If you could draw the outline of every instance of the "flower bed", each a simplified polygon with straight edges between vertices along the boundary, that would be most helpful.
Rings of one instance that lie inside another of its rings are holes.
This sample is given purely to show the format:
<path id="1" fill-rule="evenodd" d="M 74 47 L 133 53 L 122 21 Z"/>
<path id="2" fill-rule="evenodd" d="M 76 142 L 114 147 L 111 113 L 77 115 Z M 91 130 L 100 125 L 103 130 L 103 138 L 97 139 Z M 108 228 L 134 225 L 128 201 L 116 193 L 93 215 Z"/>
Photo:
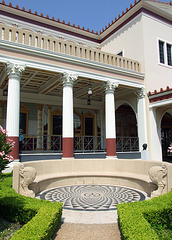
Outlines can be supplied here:
<path id="1" fill-rule="evenodd" d="M 8 220 L 12 222 L 19 222 L 25 225 L 13 235 L 11 239 L 14 240 L 32 239 L 36 240 L 43 239 L 51 239 L 57 227 L 61 221 L 62 209 L 62 203 L 57 203 L 36 199 L 25 197 L 16 193 L 12 188 L 12 179 L 11 175 L 3 174 L 0 179 L 0 207 L 1 217 Z"/>
<path id="2" fill-rule="evenodd" d="M 12 151 L 12 147 L 13 148 L 15 143 L 11 140 L 8 138 L 7 131 L 5 129 L 4 130 L 0 124 L 0 175 L 3 169 L 4 170 L 7 164 L 11 162 L 13 159 L 14 158 L 10 155 L 8 154 Z"/>

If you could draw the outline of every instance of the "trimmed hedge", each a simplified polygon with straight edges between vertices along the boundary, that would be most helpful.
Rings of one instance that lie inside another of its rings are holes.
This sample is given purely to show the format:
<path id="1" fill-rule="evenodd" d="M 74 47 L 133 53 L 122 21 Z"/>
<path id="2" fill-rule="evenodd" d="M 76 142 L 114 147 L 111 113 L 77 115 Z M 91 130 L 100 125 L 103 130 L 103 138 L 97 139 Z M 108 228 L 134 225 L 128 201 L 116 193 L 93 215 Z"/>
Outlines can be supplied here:
<path id="1" fill-rule="evenodd" d="M 45 240 L 49 240 L 53 235 L 58 225 L 61 221 L 62 209 L 62 203 L 52 202 L 23 196 L 16 193 L 12 187 L 12 177 L 8 174 L 4 174 L 0 180 L 0 209 L 1 217 L 10 221 L 15 222 L 19 221 L 20 223 L 25 225 L 13 235 L 11 239 L 14 240 L 32 239 L 37 240 L 41 239 Z"/>
<path id="2" fill-rule="evenodd" d="M 167 194 L 162 195 L 162 196 L 140 202 L 125 203 L 119 204 L 117 206 L 120 228 L 122 234 L 122 238 L 124 239 L 135 240 L 145 240 L 159 239 L 158 235 L 157 234 L 150 225 L 154 222 L 158 223 L 159 220 L 162 224 L 162 216 L 164 216 L 172 211 L 172 191 Z"/>

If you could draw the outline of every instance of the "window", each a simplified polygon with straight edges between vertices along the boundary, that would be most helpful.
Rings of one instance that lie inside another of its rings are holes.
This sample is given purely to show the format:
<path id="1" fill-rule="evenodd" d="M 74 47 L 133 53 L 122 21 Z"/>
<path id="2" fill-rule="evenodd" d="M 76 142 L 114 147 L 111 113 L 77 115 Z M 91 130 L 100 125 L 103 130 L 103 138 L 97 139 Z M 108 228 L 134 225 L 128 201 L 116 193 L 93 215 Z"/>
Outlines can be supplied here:
<path id="1" fill-rule="evenodd" d="M 167 59 L 168 65 L 172 66 L 172 45 L 171 45 L 167 43 Z"/>
<path id="2" fill-rule="evenodd" d="M 123 51 L 119 51 L 121 52 L 117 53 L 118 56 L 123 56 Z"/>
<path id="3" fill-rule="evenodd" d="M 28 120 L 29 112 L 29 108 L 27 107 L 22 103 L 20 105 L 20 117 L 19 128 L 23 130 L 23 134 L 28 134 Z"/>
<path id="4" fill-rule="evenodd" d="M 159 40 L 159 59 L 160 63 L 170 66 L 172 66 L 172 44 L 168 43 L 164 41 Z"/>
<path id="5" fill-rule="evenodd" d="M 89 136 L 93 136 L 93 118 L 87 118 L 86 116 L 85 121 L 85 135 Z"/>
<path id="6" fill-rule="evenodd" d="M 165 63 L 164 58 L 164 42 L 160 41 L 159 42 L 159 51 L 160 63 Z"/>
<path id="7" fill-rule="evenodd" d="M 27 113 L 20 113 L 20 119 L 19 128 L 23 130 L 23 134 L 26 134 L 27 122 Z"/>
<path id="8" fill-rule="evenodd" d="M 53 135 L 62 135 L 62 116 L 60 115 L 53 115 Z"/>

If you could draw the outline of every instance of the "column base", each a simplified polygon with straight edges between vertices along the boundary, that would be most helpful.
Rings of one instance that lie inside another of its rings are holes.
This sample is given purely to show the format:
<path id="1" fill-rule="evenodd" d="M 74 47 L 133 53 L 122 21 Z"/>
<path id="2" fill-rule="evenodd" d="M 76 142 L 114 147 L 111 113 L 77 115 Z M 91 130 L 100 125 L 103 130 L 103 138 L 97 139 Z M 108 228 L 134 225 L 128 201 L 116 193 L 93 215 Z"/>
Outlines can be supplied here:
<path id="1" fill-rule="evenodd" d="M 107 158 L 116 158 L 116 138 L 108 138 L 110 139 L 106 139 L 106 144 Z"/>
<path id="2" fill-rule="evenodd" d="M 11 157 L 12 155 L 14 160 L 18 160 L 19 158 L 19 137 L 16 137 L 8 136 L 8 140 L 9 139 L 15 142 L 14 147 L 13 147 L 11 152 L 10 153 Z"/>
<path id="3" fill-rule="evenodd" d="M 74 158 L 73 149 L 73 138 L 63 138 L 63 153 L 62 157 L 63 159 L 68 158 Z"/>
<path id="4" fill-rule="evenodd" d="M 106 156 L 106 159 L 118 159 L 118 157 L 116 156 Z"/>

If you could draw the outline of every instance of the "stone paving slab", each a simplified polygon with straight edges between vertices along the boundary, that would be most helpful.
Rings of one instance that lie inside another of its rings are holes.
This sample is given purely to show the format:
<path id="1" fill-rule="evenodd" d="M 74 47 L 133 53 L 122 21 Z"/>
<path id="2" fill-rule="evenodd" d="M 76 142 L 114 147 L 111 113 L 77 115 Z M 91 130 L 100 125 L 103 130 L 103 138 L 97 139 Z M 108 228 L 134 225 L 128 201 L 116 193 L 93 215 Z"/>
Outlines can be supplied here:
<path id="1" fill-rule="evenodd" d="M 93 211 L 75 211 L 63 209 L 62 220 L 62 222 L 66 223 L 85 224 L 106 224 L 117 223 L 118 221 L 117 210 L 109 211 Z"/>
<path id="2" fill-rule="evenodd" d="M 111 224 L 105 224 L 101 225 L 97 224 L 76 224 L 68 223 L 64 223 L 62 224 L 61 224 L 54 236 L 53 240 L 121 240 L 121 235 L 119 229 L 119 227 L 117 223 Z"/>

